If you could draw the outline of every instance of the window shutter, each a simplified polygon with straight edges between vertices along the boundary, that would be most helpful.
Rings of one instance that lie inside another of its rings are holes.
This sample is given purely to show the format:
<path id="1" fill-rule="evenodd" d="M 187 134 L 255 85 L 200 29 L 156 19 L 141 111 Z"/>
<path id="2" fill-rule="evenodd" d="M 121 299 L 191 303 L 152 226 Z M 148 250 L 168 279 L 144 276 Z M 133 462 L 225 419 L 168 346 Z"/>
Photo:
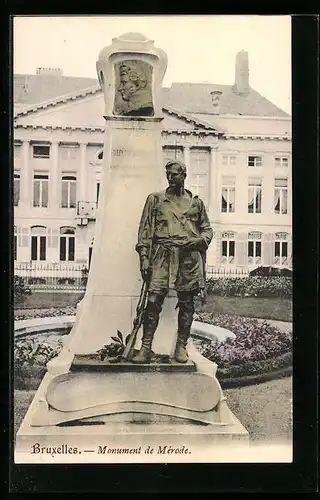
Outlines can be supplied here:
<path id="1" fill-rule="evenodd" d="M 272 233 L 266 233 L 262 235 L 262 264 L 267 265 L 271 265 L 273 264 L 274 244 L 274 238 Z"/>
<path id="2" fill-rule="evenodd" d="M 58 229 L 49 229 L 48 232 L 48 247 L 51 248 L 58 248 L 59 238 L 59 233 Z"/>
<path id="3" fill-rule="evenodd" d="M 216 264 L 218 265 L 221 263 L 222 259 L 221 255 L 222 251 L 222 245 L 221 243 L 222 239 L 221 235 L 222 235 L 221 231 L 216 231 L 216 236 L 215 240 L 216 244 Z"/>
<path id="4" fill-rule="evenodd" d="M 238 233 L 236 236 L 236 263 L 239 265 L 243 265 L 247 264 L 247 234 L 245 233 Z"/>
<path id="5" fill-rule="evenodd" d="M 27 228 L 19 228 L 18 233 L 18 246 L 21 247 L 28 247 L 29 245 L 29 229 Z"/>

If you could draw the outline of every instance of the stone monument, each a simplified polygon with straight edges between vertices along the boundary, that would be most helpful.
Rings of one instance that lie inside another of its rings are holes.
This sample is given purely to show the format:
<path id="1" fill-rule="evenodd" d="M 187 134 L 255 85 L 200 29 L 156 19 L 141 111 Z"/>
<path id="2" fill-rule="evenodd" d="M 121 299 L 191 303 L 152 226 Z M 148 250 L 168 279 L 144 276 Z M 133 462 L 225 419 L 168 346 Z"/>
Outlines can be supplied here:
<path id="1" fill-rule="evenodd" d="M 165 172 L 161 143 L 162 104 L 161 99 L 162 83 L 167 64 L 166 53 L 154 46 L 154 42 L 137 33 L 127 33 L 112 40 L 112 44 L 101 51 L 97 63 L 98 78 L 104 94 L 105 103 L 104 116 L 106 123 L 104 150 L 104 168 L 90 270 L 85 295 L 77 309 L 76 320 L 60 354 L 48 363 L 47 372 L 17 434 L 15 460 L 19 463 L 41 463 L 50 460 L 31 451 L 35 442 L 46 449 L 64 443 L 78 451 L 70 456 L 63 453 L 59 456 L 59 462 L 122 462 L 121 448 L 128 447 L 137 450 L 134 461 L 146 462 L 151 458 L 144 455 L 146 448 L 152 446 L 160 447 L 160 453 L 150 461 L 171 461 L 163 450 L 182 445 L 190 451 L 183 453 L 182 461 L 212 461 L 214 456 L 208 456 L 213 444 L 248 443 L 248 433 L 228 408 L 216 375 L 217 366 L 202 356 L 186 335 L 177 353 L 177 346 L 182 337 L 177 336 L 177 296 L 171 289 L 161 305 L 162 312 L 155 335 L 151 354 L 145 355 L 140 329 L 146 302 L 141 305 L 141 297 L 146 298 L 149 284 L 146 271 L 138 254 L 138 231 L 146 201 L 150 193 L 165 192 Z M 103 457 L 103 443 L 121 452 Z M 130 351 L 126 342 L 131 342 L 133 325 L 138 333 Z M 208 226 L 206 246 L 213 237 Z"/>

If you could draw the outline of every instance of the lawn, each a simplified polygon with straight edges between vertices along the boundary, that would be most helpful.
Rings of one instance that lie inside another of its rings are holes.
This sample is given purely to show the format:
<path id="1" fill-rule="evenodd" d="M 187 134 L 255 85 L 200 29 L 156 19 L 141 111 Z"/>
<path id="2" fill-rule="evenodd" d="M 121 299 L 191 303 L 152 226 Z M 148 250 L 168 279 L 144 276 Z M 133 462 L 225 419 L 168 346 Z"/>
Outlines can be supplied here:
<path id="1" fill-rule="evenodd" d="M 280 298 L 236 297 L 228 297 L 208 295 L 207 300 L 207 304 L 201 307 L 201 310 L 205 312 L 211 312 L 249 317 L 291 322 L 292 320 L 292 300 L 288 299 Z"/>
<path id="2" fill-rule="evenodd" d="M 257 442 L 266 441 L 283 442 L 291 440 L 292 436 L 291 409 L 292 393 L 292 376 L 255 385 L 224 390 L 229 407 L 249 432 L 251 440 Z"/>
<path id="3" fill-rule="evenodd" d="M 238 297 L 228 297 L 208 295 L 207 304 L 200 309 L 205 312 L 212 312 L 258 318 L 292 322 L 292 302 L 290 299 L 278 298 Z M 37 309 L 54 307 L 56 308 L 70 306 L 75 306 L 79 300 L 83 297 L 83 292 L 78 293 L 34 292 L 31 295 L 27 296 L 22 304 L 14 306 L 17 309 L 32 308 Z"/>
<path id="4" fill-rule="evenodd" d="M 68 292 L 49 292 L 33 292 L 29 295 L 25 297 L 23 301 L 15 306 L 15 309 L 34 309 L 57 307 L 75 306 L 78 302 L 83 296 L 85 292 L 76 292 L 72 293 Z"/>
<path id="5" fill-rule="evenodd" d="M 259 443 L 274 441 L 275 442 L 288 442 L 291 438 L 292 434 L 291 421 L 291 410 L 290 403 L 292 396 L 292 377 L 286 377 L 281 379 L 250 386 L 233 389 L 224 390 L 229 407 L 248 431 L 250 435 L 250 440 Z M 14 416 L 15 434 L 18 429 L 27 410 L 36 392 L 32 391 L 15 390 Z"/>

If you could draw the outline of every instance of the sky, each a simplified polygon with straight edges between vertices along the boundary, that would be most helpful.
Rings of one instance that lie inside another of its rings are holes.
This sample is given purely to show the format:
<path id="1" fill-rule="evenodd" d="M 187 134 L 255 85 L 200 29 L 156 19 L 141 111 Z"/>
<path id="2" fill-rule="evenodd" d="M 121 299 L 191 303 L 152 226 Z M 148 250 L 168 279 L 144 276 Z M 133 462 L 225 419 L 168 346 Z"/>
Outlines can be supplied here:
<path id="1" fill-rule="evenodd" d="M 168 66 L 163 82 L 163 86 L 170 86 L 172 82 L 196 82 L 233 85 L 234 79 L 236 53 L 242 50 L 248 51 L 249 57 L 250 86 L 285 111 L 291 114 L 291 16 L 234 15 L 198 16 L 131 16 L 73 16 L 35 17 L 20 16 L 14 18 L 13 29 L 13 71 L 17 74 L 36 74 L 36 67 L 49 67 L 62 68 L 64 76 L 71 76 L 96 78 L 96 60 L 101 49 L 111 44 L 113 38 L 127 32 L 138 32 L 155 41 L 155 46 L 162 48 L 168 55 Z"/>

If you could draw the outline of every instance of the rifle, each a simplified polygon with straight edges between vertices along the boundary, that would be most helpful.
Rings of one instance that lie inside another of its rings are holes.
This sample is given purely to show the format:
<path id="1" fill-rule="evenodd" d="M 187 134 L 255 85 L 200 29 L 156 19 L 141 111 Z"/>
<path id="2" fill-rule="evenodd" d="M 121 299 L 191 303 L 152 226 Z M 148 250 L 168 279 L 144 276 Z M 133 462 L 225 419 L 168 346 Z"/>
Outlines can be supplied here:
<path id="1" fill-rule="evenodd" d="M 129 361 L 132 359 L 134 347 L 136 340 L 137 335 L 141 326 L 143 322 L 145 308 L 148 294 L 149 282 L 149 277 L 147 280 L 143 280 L 143 283 L 141 288 L 139 300 L 136 309 L 136 315 L 133 322 L 133 328 L 130 334 L 123 353 L 122 357 Z M 151 267 L 152 247 L 153 239 L 154 235 L 155 215 L 155 210 L 153 207 L 151 215 L 151 234 L 149 250 L 148 255 L 149 264 L 149 268 Z"/>

